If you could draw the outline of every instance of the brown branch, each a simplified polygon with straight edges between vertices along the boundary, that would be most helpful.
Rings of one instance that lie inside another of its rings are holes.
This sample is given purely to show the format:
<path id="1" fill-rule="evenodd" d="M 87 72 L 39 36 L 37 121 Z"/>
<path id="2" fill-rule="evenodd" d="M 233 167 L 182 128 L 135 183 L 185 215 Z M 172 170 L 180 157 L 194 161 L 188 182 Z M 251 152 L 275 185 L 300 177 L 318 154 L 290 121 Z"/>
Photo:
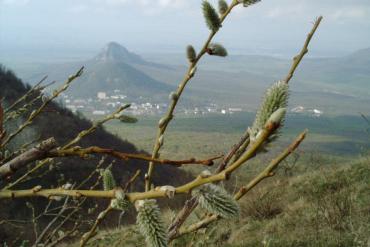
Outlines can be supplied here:
<path id="1" fill-rule="evenodd" d="M 0 168 L 0 178 L 3 179 L 8 176 L 12 174 L 16 171 L 20 169 L 28 164 L 37 160 L 46 158 L 48 154 L 49 153 L 47 152 L 56 147 L 56 142 L 54 138 L 50 138 L 42 142 L 38 145 L 21 154 L 3 165 Z"/>
<path id="2" fill-rule="evenodd" d="M 269 137 L 281 124 L 272 119 L 267 122 L 267 123 L 252 146 L 236 161 L 229 166 L 222 172 L 209 176 L 203 176 L 202 174 L 193 180 L 179 187 L 175 188 L 175 194 L 186 194 L 191 192 L 195 188 L 208 183 L 216 182 L 228 179 L 232 173 L 252 157 L 254 157 L 256 153 Z M 115 198 L 117 193 L 121 193 L 115 189 L 107 191 L 93 190 L 66 190 L 61 188 L 53 189 L 41 189 L 39 185 L 34 188 L 26 190 L 0 190 L 0 198 L 36 197 L 40 197 L 53 198 L 53 196 L 70 196 L 79 198 L 82 197 L 109 198 Z M 128 200 L 132 202 L 139 200 L 163 197 L 167 197 L 167 192 L 164 190 L 158 190 L 154 189 L 146 192 L 135 192 L 126 194 Z"/>
<path id="3" fill-rule="evenodd" d="M 204 160 L 198 160 L 194 158 L 183 160 L 178 160 L 160 159 L 152 158 L 149 156 L 141 154 L 125 153 L 117 151 L 110 149 L 93 146 L 94 147 L 83 148 L 77 147 L 73 147 L 68 149 L 60 150 L 53 150 L 48 153 L 48 157 L 57 157 L 76 156 L 85 157 L 90 154 L 105 154 L 110 155 L 119 159 L 124 160 L 134 159 L 139 160 L 151 161 L 158 164 L 162 164 L 179 166 L 187 164 L 198 164 L 208 166 L 212 166 L 215 160 L 220 158 L 224 156 L 218 156 L 214 157 Z"/>
<path id="4" fill-rule="evenodd" d="M 175 219 L 171 222 L 171 224 L 168 228 L 168 237 L 170 241 L 174 239 L 177 235 L 180 228 L 185 222 L 186 220 L 197 206 L 198 204 L 197 199 L 196 197 L 192 197 L 186 201 L 184 206 L 183 207 L 177 215 Z"/>
<path id="5" fill-rule="evenodd" d="M 116 111 L 102 119 L 96 122 L 94 122 L 92 126 L 80 132 L 76 135 L 74 139 L 73 139 L 63 146 L 60 150 L 68 149 L 69 148 L 73 145 L 77 143 L 83 138 L 88 135 L 92 133 L 100 126 L 109 121 L 113 119 L 116 119 L 123 110 L 127 109 L 130 105 L 128 104 L 123 106 L 122 106 L 116 110 Z M 52 158 L 48 158 L 39 162 L 37 165 L 28 171 L 15 181 L 5 186 L 3 189 L 9 189 L 13 187 L 18 184 L 30 175 L 45 165 L 53 160 Z"/>
<path id="6" fill-rule="evenodd" d="M 140 174 L 141 172 L 141 170 L 137 170 L 135 174 L 129 179 L 129 182 L 128 180 L 123 188 L 124 192 L 127 192 L 131 184 L 133 184 Z"/>
<path id="7" fill-rule="evenodd" d="M 236 153 L 243 144 L 248 140 L 249 136 L 249 132 L 247 131 L 246 131 L 241 138 L 240 141 L 231 148 L 227 155 L 224 156 L 224 158 L 220 164 L 216 171 L 216 173 L 220 172 L 225 169 L 225 168 L 231 159 Z"/>

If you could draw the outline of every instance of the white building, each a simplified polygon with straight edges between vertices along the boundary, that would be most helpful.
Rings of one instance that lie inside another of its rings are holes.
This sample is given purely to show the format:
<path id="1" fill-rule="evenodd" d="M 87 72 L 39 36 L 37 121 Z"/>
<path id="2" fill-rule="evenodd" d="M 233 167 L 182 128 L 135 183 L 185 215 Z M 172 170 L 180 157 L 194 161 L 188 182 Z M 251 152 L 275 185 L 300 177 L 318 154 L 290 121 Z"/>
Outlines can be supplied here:
<path id="1" fill-rule="evenodd" d="M 105 111 L 99 110 L 95 110 L 91 113 L 94 115 L 105 115 L 106 114 Z"/>
<path id="2" fill-rule="evenodd" d="M 98 92 L 97 94 L 97 98 L 100 99 L 106 99 L 107 97 L 106 92 Z"/>

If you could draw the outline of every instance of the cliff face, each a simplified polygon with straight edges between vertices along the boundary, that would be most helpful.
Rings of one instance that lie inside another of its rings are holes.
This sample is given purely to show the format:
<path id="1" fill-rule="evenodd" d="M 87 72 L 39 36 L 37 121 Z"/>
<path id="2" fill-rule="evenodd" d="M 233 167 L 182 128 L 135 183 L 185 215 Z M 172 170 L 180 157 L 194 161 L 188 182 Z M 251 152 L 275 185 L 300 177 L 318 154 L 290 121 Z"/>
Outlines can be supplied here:
<path id="1" fill-rule="evenodd" d="M 30 128 L 10 146 L 14 148 L 19 145 L 37 140 L 39 141 L 54 137 L 59 145 L 63 145 L 73 138 L 81 131 L 90 127 L 92 123 L 80 116 L 76 116 L 71 112 L 55 103 L 51 103 L 42 114 L 38 116 Z M 54 168 L 49 171 L 49 165 L 25 182 L 16 187 L 17 189 L 26 188 L 31 188 L 37 185 L 47 188 L 60 186 L 64 183 L 69 182 L 78 184 L 78 182 L 84 180 L 95 168 L 102 156 L 95 155 L 86 161 L 79 158 L 63 158 L 55 159 Z M 129 153 L 137 153 L 138 151 L 134 145 L 126 141 L 120 139 L 104 130 L 104 128 L 100 128 L 95 132 L 84 138 L 78 145 L 84 147 L 97 145 L 102 147 L 111 148 Z M 4 98 L 4 103 L 9 105 L 26 92 L 28 87 L 11 72 L 2 67 L 0 70 L 0 99 Z M 139 190 L 143 189 L 142 185 L 143 177 L 147 169 L 147 162 L 137 161 L 127 161 L 115 160 L 112 170 L 115 177 L 118 182 L 124 185 L 128 180 L 137 170 L 141 170 L 141 174 L 137 182 L 133 187 L 133 190 Z M 30 215 L 30 211 L 25 205 L 26 200 L 20 200 L 3 200 L 0 204 L 1 211 L 0 216 L 1 219 L 29 219 Z M 155 174 L 154 181 L 155 185 L 174 184 L 178 184 L 190 177 L 181 170 L 170 166 L 158 166 Z M 13 228 L 8 225 L 0 225 L 0 239 L 6 239 L 13 238 L 15 233 Z M 31 201 L 39 211 L 43 209 L 48 201 L 44 199 L 32 199 Z M 98 202 L 91 199 L 85 206 L 88 207 Z M 16 123 L 8 123 L 9 127 L 14 128 L 21 122 Z M 48 219 L 40 219 L 40 226 L 44 225 Z M 104 166 L 106 166 L 113 160 L 108 157 Z M 108 202 L 101 200 L 97 203 L 101 206 Z M 132 221 L 132 216 L 126 215 L 128 221 Z M 85 188 L 88 188 L 94 181 L 86 184 Z M 19 171 L 14 177 L 18 177 L 23 171 Z M 0 181 L 0 186 L 4 187 L 4 182 Z M 41 103 L 39 102 L 33 107 L 35 108 Z M 25 236 L 29 235 L 26 228 Z M 41 177 L 36 175 L 44 174 Z"/>

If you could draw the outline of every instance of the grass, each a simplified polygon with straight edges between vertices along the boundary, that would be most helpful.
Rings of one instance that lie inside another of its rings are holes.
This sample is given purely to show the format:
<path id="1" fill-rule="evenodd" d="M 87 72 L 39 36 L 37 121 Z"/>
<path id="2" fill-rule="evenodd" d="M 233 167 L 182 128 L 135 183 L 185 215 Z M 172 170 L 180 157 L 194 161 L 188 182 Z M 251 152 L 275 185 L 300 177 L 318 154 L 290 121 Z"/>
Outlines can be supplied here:
<path id="1" fill-rule="evenodd" d="M 370 233 L 370 178 L 370 157 L 366 156 L 340 165 L 336 164 L 322 166 L 318 169 L 308 169 L 302 174 L 300 166 L 304 166 L 305 161 L 300 162 L 294 172 L 296 174 L 286 174 L 283 169 L 279 169 L 277 176 L 253 190 L 240 201 L 242 212 L 241 218 L 234 221 L 222 220 L 206 229 L 202 229 L 195 233 L 187 235 L 173 242 L 173 246 L 261 246 L 277 247 L 284 246 L 341 246 L 345 247 L 368 246 Z M 123 244 L 127 246 L 145 246 L 143 239 L 137 231 L 136 226 L 101 231 L 89 246 L 119 246 Z M 163 208 L 163 216 L 168 225 L 174 213 L 168 208 Z M 198 209 L 193 216 L 189 218 L 187 224 L 197 221 L 204 213 Z M 251 173 L 259 166 L 244 170 Z M 324 158 L 323 163 L 327 162 Z"/>
<path id="2" fill-rule="evenodd" d="M 169 128 L 166 134 L 164 147 L 162 152 L 162 156 L 168 158 L 170 154 L 172 158 L 187 158 L 190 156 L 205 157 L 225 153 L 239 138 L 245 130 L 247 126 L 251 124 L 254 117 L 254 113 L 243 112 L 230 115 L 225 115 L 189 116 L 177 116 Z M 361 153 L 369 147 L 368 140 L 369 136 L 366 130 L 368 127 L 361 117 L 352 116 L 330 117 L 324 117 L 316 118 L 308 116 L 292 115 L 288 115 L 282 135 L 276 146 L 286 145 L 290 141 L 305 128 L 309 128 L 309 134 L 303 145 L 303 149 L 307 152 L 317 152 L 345 156 L 355 156 Z M 106 125 L 107 130 L 128 141 L 135 144 L 138 148 L 150 153 L 153 145 L 157 129 L 158 117 L 151 116 L 141 117 L 140 115 L 139 120 L 136 124 L 125 124 L 118 122 L 111 122 Z"/>

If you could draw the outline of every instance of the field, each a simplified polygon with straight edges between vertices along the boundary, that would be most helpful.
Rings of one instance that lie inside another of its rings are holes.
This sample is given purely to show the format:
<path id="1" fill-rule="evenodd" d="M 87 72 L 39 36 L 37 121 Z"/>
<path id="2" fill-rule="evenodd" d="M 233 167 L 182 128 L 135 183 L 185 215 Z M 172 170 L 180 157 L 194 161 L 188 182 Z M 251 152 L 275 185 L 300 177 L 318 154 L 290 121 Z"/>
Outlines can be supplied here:
<path id="1" fill-rule="evenodd" d="M 185 158 L 190 156 L 203 157 L 225 153 L 233 144 L 237 142 L 248 126 L 252 124 L 254 113 L 243 112 L 226 115 L 186 116 L 182 115 L 176 117 L 171 125 L 165 138 L 165 144 L 162 153 L 163 157 L 169 158 L 169 154 L 176 156 L 170 158 Z M 360 155 L 369 147 L 369 134 L 367 130 L 369 127 L 365 121 L 359 116 L 323 117 L 315 117 L 289 114 L 286 120 L 282 138 L 274 146 L 280 146 L 290 141 L 305 128 L 309 129 L 309 134 L 301 149 L 305 152 L 316 152 L 324 154 L 337 155 L 343 157 Z M 150 153 L 156 133 L 159 117 L 149 116 L 145 117 L 138 117 L 138 122 L 134 124 L 124 124 L 117 121 L 108 123 L 106 126 L 107 130 L 128 141 L 135 144 L 138 148 Z"/>

